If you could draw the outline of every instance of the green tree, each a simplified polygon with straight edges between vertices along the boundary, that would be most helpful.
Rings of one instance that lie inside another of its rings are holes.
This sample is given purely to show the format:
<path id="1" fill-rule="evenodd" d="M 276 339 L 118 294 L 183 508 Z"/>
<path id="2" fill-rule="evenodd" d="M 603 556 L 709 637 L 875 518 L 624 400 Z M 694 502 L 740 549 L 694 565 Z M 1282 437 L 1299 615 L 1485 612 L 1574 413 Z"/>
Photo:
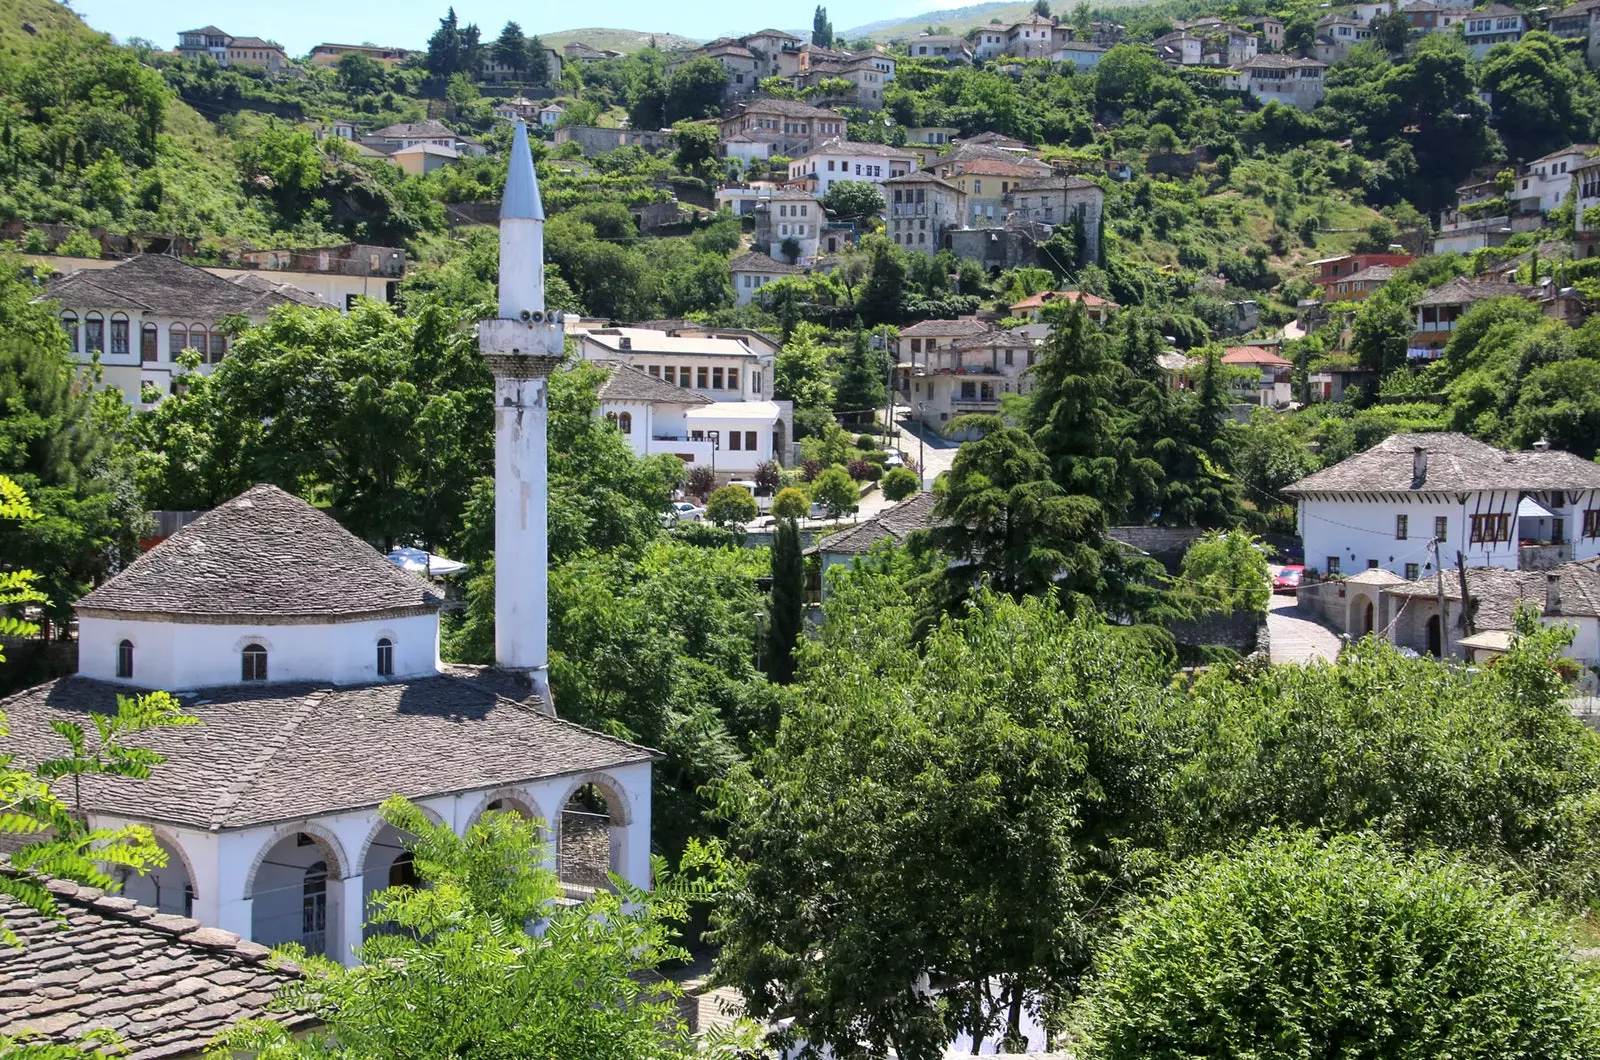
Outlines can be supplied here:
<path id="1" fill-rule="evenodd" d="M 849 346 L 840 357 L 840 368 L 835 385 L 835 410 L 841 416 L 857 422 L 871 421 L 875 411 L 884 405 L 888 364 L 887 351 L 873 349 L 864 331 L 857 329 Z"/>
<path id="2" fill-rule="evenodd" d="M 1396 10 L 1391 12 L 1381 13 L 1374 17 L 1370 24 L 1373 42 L 1391 56 L 1401 55 L 1411 34 L 1411 24 L 1402 11 Z"/>
<path id="3" fill-rule="evenodd" d="M 1480 88 L 1492 94 L 1496 129 L 1510 158 L 1532 160 L 1569 143 L 1577 130 L 1586 129 L 1588 118 L 1580 115 L 1579 78 L 1563 57 L 1560 40 L 1542 31 L 1533 31 L 1505 48 L 1497 48 L 1482 61 Z"/>
<path id="4" fill-rule="evenodd" d="M 772 515 L 780 520 L 805 518 L 809 511 L 809 502 L 804 492 L 798 488 L 790 486 L 780 490 L 775 497 L 772 507 Z"/>
<path id="5" fill-rule="evenodd" d="M 1139 452 L 1139 445 L 1120 431 L 1114 399 L 1119 367 L 1110 353 L 1107 337 L 1090 322 L 1083 306 L 1076 301 L 1066 304 L 1058 302 L 1045 306 L 1044 315 L 1052 330 L 1032 371 L 1034 383 L 1024 424 L 1048 462 L 1056 481 L 1066 493 L 1080 498 L 1100 511 L 1093 522 L 1102 527 L 1125 515 L 1136 492 L 1148 489 L 1160 472 L 1159 465 Z"/>
<path id="6" fill-rule="evenodd" d="M 719 973 L 740 989 L 751 1017 L 785 1025 L 782 1037 L 846 1055 L 894 1055 L 911 1060 L 939 1058 L 960 1030 L 980 1040 L 1015 1039 L 1024 1006 L 1041 997 L 1049 1014 L 1086 968 L 1096 937 L 1113 922 L 1119 897 L 1142 876 L 1140 850 L 1149 850 L 1160 767 L 1155 662 L 1143 651 L 1125 649 L 1104 626 L 1064 618 L 1047 599 L 1014 602 L 981 592 L 968 613 L 939 625 L 919 648 L 913 639 L 910 602 L 885 587 L 896 578 L 849 571 L 833 581 L 819 643 L 805 651 L 798 685 L 773 745 L 731 775 L 721 799 L 735 871 L 713 918 Z M 918 988 L 927 975 L 946 987 L 937 993 Z"/>
<path id="7" fill-rule="evenodd" d="M 304 128 L 287 126 L 273 120 L 264 130 L 240 143 L 238 150 L 239 173 L 246 190 L 254 191 L 263 185 L 286 225 L 294 225 L 311 205 L 323 178 L 323 159 L 310 132 Z"/>
<path id="8" fill-rule="evenodd" d="M 51 879 L 70 879 L 110 891 L 117 888 L 116 870 L 140 873 L 166 865 L 166 856 L 148 827 L 141 825 L 90 828 L 80 802 L 82 778 L 96 776 L 143 779 L 166 760 L 161 755 L 132 743 L 130 737 L 156 728 L 198 725 L 198 719 L 184 714 L 175 698 L 159 691 L 137 697 L 119 696 L 116 715 L 91 714 L 92 727 L 76 722 L 56 722 L 55 731 L 67 744 L 68 754 L 24 768 L 9 754 L 0 754 L 0 837 L 8 846 L 8 871 L 0 874 L 0 893 L 43 915 L 66 921 L 47 885 Z M 19 938 L 0 922 L 0 945 L 21 946 Z M 0 738 L 8 734 L 4 714 L 0 712 Z"/>
<path id="9" fill-rule="evenodd" d="M 660 964 L 688 956 L 674 941 L 674 923 L 683 921 L 697 889 L 675 881 L 658 860 L 654 890 L 645 893 L 618 880 L 616 894 L 602 889 L 582 905 L 565 905 L 557 873 L 543 866 L 547 855 L 542 823 L 491 810 L 459 836 L 398 796 L 384 805 L 381 815 L 404 834 L 422 887 L 393 886 L 371 899 L 370 922 L 376 929 L 360 946 L 361 963 L 349 968 L 323 957 L 292 954 L 312 972 L 278 994 L 274 1006 L 314 1014 L 318 1030 L 297 1035 L 270 1018 L 247 1022 L 224 1034 L 225 1048 L 266 1057 L 346 1057 L 353 1052 L 376 1057 L 448 1058 L 479 1053 L 496 1056 L 585 1056 L 608 1060 L 642 1057 L 690 1059 L 704 1054 L 685 1026 L 677 1004 L 681 992 L 673 981 L 655 973 Z M 711 1047 L 710 1055 L 728 1060 L 751 1042 L 736 1035 Z M 526 930 L 535 921 L 541 926 L 537 936 Z"/>
<path id="10" fill-rule="evenodd" d="M 728 81 L 727 71 L 716 59 L 701 57 L 687 61 L 674 70 L 666 82 L 665 103 L 665 118 L 670 125 L 685 120 L 696 120 L 718 116 Z"/>
<path id="11" fill-rule="evenodd" d="M 1182 592 L 1192 596 L 1198 609 L 1205 611 L 1241 611 L 1265 614 L 1270 600 L 1270 574 L 1267 560 L 1253 535 L 1238 530 L 1210 533 L 1192 543 L 1185 552 L 1181 565 Z"/>
<path id="12" fill-rule="evenodd" d="M 528 42 L 523 35 L 520 25 L 513 21 L 507 21 L 492 48 L 492 54 L 495 62 L 509 69 L 515 78 L 520 79 L 530 66 Z"/>
<path id="13" fill-rule="evenodd" d="M 737 485 L 726 485 L 714 491 L 708 500 L 705 511 L 705 518 L 714 524 L 725 529 L 754 520 L 759 514 L 759 508 L 753 496 L 747 488 Z"/>
<path id="14" fill-rule="evenodd" d="M 20 274 L 21 264 L 15 255 L 0 256 L 0 472 L 28 497 L 35 517 L 0 520 L 0 570 L 32 570 L 38 577 L 33 586 L 47 598 L 42 611 L 63 636 L 72 618 L 72 604 L 110 571 L 138 554 L 138 541 L 149 520 L 134 484 L 130 413 L 117 390 L 95 391 L 84 385 L 83 370 L 75 364 L 51 303 L 36 300 L 38 289 Z"/>
<path id="15" fill-rule="evenodd" d="M 1562 449 L 1592 460 L 1600 447 L 1600 361 L 1584 358 L 1572 358 L 1537 367 L 1519 381 L 1513 424 L 1516 444 L 1526 447 L 1543 439 Z"/>
<path id="16" fill-rule="evenodd" d="M 901 501 L 921 491 L 921 484 L 917 474 L 906 467 L 896 467 L 886 472 L 881 483 L 881 488 L 886 498 L 892 501 Z"/>
<path id="17" fill-rule="evenodd" d="M 1313 836 L 1269 836 L 1231 856 L 1213 856 L 1180 870 L 1164 888 L 1129 912 L 1123 934 L 1101 959 L 1086 998 L 1090 1058 L 1128 1060 L 1157 1056 L 1232 1055 L 1283 1058 L 1329 1053 L 1406 1058 L 1469 1055 L 1543 1058 L 1600 1056 L 1600 1020 L 1593 981 L 1570 956 L 1571 939 L 1555 918 L 1474 868 L 1441 855 L 1394 852 L 1373 838 L 1345 836 L 1323 843 Z"/>
<path id="18" fill-rule="evenodd" d="M 834 41 L 833 28 L 831 23 L 828 19 L 826 10 L 823 6 L 819 5 L 815 8 L 811 38 L 811 42 L 814 46 L 822 48 L 832 48 Z"/>
<path id="19" fill-rule="evenodd" d="M 943 573 L 949 599 L 963 599 L 981 575 L 1000 593 L 1015 596 L 1043 593 L 1059 583 L 1069 591 L 1101 591 L 1103 511 L 1091 497 L 1069 495 L 1052 480 L 1049 463 L 1023 430 L 1004 426 L 960 447 L 933 510 L 940 525 L 930 532 L 932 543 L 956 562 Z"/>
<path id="20" fill-rule="evenodd" d="M 819 342 L 827 333 L 819 327 L 808 323 L 797 327 L 774 360 L 774 398 L 794 402 L 797 416 L 804 411 L 830 408 L 834 402 L 832 386 L 828 383 L 827 350 Z"/>
<path id="21" fill-rule="evenodd" d="M 686 170 L 704 169 L 714 163 L 720 134 L 716 125 L 705 122 L 680 121 L 674 125 L 675 160 L 680 168 Z"/>
<path id="22" fill-rule="evenodd" d="M 885 238 L 879 236 L 872 239 L 869 254 L 869 270 L 854 302 L 860 318 L 869 325 L 898 323 L 902 317 L 902 307 L 908 272 L 906 252 L 897 247 Z"/>
<path id="23" fill-rule="evenodd" d="M 768 649 L 767 672 L 769 678 L 779 684 L 787 684 L 793 680 L 796 667 L 795 652 L 801 637 L 804 621 L 805 567 L 798 524 L 794 515 L 779 515 L 774 531 L 771 559 L 771 585 L 768 604 Z M 803 496 L 798 498 L 803 514 L 805 502 Z M 793 509 L 791 504 L 787 504 L 786 511 Z M 773 514 L 778 515 L 776 503 Z M 786 499 L 780 494 L 779 501 Z"/>
<path id="24" fill-rule="evenodd" d="M 870 181 L 840 180 L 832 183 L 820 202 L 829 214 L 842 220 L 862 222 L 880 215 L 885 207 L 885 200 L 879 187 Z"/>
<path id="25" fill-rule="evenodd" d="M 1593 793 L 1600 773 L 1600 737 L 1570 716 L 1554 661 L 1572 634 L 1566 628 L 1541 631 L 1534 615 L 1519 614 L 1512 649 L 1493 667 L 1473 675 L 1431 660 L 1404 659 L 1397 649 L 1372 637 L 1353 644 L 1332 667 L 1274 667 L 1246 685 L 1209 673 L 1173 709 L 1174 723 L 1196 740 L 1172 783 L 1171 817 L 1177 848 L 1185 853 L 1225 848 L 1271 824 L 1329 834 L 1375 830 L 1398 849 L 1444 849 L 1514 874 L 1521 886 L 1587 904 L 1593 900 L 1600 877 L 1593 824 L 1600 807 Z"/>
<path id="26" fill-rule="evenodd" d="M 357 94 L 376 92 L 386 83 L 386 72 L 380 63 L 368 56 L 359 52 L 348 52 L 341 56 L 336 66 L 338 84 L 348 92 Z"/>
<path id="27" fill-rule="evenodd" d="M 536 35 L 527 40 L 525 47 L 527 57 L 525 71 L 525 75 L 528 81 L 537 85 L 549 85 L 551 77 L 550 58 L 548 50 L 540 37 Z"/>
<path id="28" fill-rule="evenodd" d="M 443 79 L 464 69 L 463 42 L 457 18 L 452 5 L 438 27 L 430 37 L 426 45 L 425 66 L 430 73 Z"/>
<path id="29" fill-rule="evenodd" d="M 860 495 L 856 484 L 844 468 L 835 466 L 827 468 L 818 474 L 811 486 L 811 497 L 813 502 L 825 505 L 831 518 L 836 518 L 858 506 Z"/>

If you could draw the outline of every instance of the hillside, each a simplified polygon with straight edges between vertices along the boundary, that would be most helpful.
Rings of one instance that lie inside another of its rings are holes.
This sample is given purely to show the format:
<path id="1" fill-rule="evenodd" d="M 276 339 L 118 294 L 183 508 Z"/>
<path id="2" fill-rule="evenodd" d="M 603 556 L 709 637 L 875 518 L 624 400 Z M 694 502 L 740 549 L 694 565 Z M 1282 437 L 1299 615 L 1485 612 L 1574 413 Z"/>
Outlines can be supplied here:
<path id="1" fill-rule="evenodd" d="M 93 37 L 99 35 L 84 23 L 70 8 L 52 0 L 0 0 L 0 54 L 15 56 L 30 54 L 41 46 L 66 37 Z"/>
<path id="2" fill-rule="evenodd" d="M 546 45 L 559 49 L 569 42 L 580 41 L 597 49 L 612 50 L 628 54 L 644 49 L 654 40 L 657 48 L 666 51 L 694 47 L 703 42 L 667 32 L 652 33 L 625 29 L 605 28 L 585 28 L 538 34 Z"/>
<path id="3" fill-rule="evenodd" d="M 916 36 L 930 26 L 947 27 L 954 33 L 961 34 L 995 20 L 1009 25 L 1027 16 L 1034 6 L 1031 2 L 1019 3 L 988 2 L 957 8 L 936 10 L 908 18 L 876 21 L 845 30 L 840 35 L 849 41 L 864 38 L 885 42 Z M 1118 0 L 1115 6 L 1119 8 L 1144 6 L 1154 0 Z M 1115 17 L 1115 11 L 1103 12 L 1096 4 L 1096 17 L 1106 14 Z M 1054 5 L 1059 13 L 1065 10 L 1065 5 Z"/>

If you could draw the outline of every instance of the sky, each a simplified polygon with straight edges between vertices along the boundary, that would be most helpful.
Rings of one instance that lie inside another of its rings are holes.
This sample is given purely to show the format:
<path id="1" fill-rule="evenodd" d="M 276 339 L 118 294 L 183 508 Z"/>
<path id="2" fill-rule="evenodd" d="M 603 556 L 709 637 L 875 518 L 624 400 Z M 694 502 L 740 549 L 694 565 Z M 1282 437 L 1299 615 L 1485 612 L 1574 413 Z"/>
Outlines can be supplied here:
<path id="1" fill-rule="evenodd" d="M 451 0 L 352 0 L 330 4 L 325 0 L 282 0 L 234 7 L 211 0 L 73 0 L 72 6 L 95 28 L 119 38 L 144 37 L 164 48 L 175 48 L 179 31 L 214 24 L 233 35 L 275 39 L 293 56 L 303 55 L 318 42 L 368 43 L 421 49 Z M 581 4 L 530 4 L 516 0 L 462 0 L 454 5 L 461 22 L 477 22 L 485 39 L 492 39 L 507 20 L 516 20 L 528 34 L 593 27 L 674 33 L 700 39 L 750 32 L 769 27 L 793 31 L 810 27 L 816 0 L 779 0 L 756 7 L 727 0 L 707 0 L 669 5 L 656 0 L 590 0 Z M 931 9 L 959 6 L 965 0 L 828 0 L 829 19 L 839 31 L 882 19 L 910 17 Z"/>

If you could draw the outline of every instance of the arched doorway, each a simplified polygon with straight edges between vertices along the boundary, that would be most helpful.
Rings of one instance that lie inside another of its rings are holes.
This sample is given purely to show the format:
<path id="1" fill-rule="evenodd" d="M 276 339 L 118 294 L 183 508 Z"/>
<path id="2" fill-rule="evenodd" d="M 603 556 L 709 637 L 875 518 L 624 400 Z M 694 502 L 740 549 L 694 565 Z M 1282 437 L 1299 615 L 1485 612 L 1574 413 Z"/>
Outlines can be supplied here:
<path id="1" fill-rule="evenodd" d="M 378 893 L 391 887 L 419 885 L 412 853 L 406 845 L 407 835 L 385 821 L 367 845 L 362 866 L 363 886 L 363 939 L 376 933 L 374 926 L 367 923 L 373 898 Z"/>
<path id="2" fill-rule="evenodd" d="M 337 850 L 321 836 L 303 831 L 282 836 L 266 851 L 256 869 L 250 888 L 253 941 L 271 946 L 292 942 L 300 943 L 310 953 L 339 956 L 340 886 L 342 861 Z"/>
<path id="3" fill-rule="evenodd" d="M 782 419 L 778 419 L 774 425 L 773 431 L 772 452 L 773 459 L 782 464 L 787 464 L 788 449 L 786 424 Z"/>
<path id="4" fill-rule="evenodd" d="M 1353 638 L 1361 638 L 1374 631 L 1374 606 L 1371 597 L 1364 594 L 1357 594 L 1350 600 L 1350 611 L 1348 623 L 1348 631 Z"/>
<path id="5" fill-rule="evenodd" d="M 1440 616 L 1435 615 L 1428 618 L 1426 629 L 1427 649 L 1430 655 L 1436 658 L 1442 658 L 1442 638 L 1441 633 L 1442 625 Z"/>

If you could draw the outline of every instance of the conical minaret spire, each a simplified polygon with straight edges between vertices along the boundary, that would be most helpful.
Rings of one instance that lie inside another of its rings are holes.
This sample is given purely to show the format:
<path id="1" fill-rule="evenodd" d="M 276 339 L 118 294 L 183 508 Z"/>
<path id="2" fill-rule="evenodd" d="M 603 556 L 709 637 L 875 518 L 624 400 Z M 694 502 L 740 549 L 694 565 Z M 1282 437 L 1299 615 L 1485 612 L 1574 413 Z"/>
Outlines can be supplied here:
<path id="1" fill-rule="evenodd" d="M 548 568 L 547 375 L 559 365 L 564 352 L 564 330 L 559 314 L 545 312 L 543 245 L 544 213 L 526 127 L 519 119 L 515 128 L 500 216 L 498 316 L 479 324 L 480 349 L 495 377 L 496 495 L 495 556 L 496 664 L 503 668 L 527 673 L 537 691 L 550 703 L 548 680 Z"/>

